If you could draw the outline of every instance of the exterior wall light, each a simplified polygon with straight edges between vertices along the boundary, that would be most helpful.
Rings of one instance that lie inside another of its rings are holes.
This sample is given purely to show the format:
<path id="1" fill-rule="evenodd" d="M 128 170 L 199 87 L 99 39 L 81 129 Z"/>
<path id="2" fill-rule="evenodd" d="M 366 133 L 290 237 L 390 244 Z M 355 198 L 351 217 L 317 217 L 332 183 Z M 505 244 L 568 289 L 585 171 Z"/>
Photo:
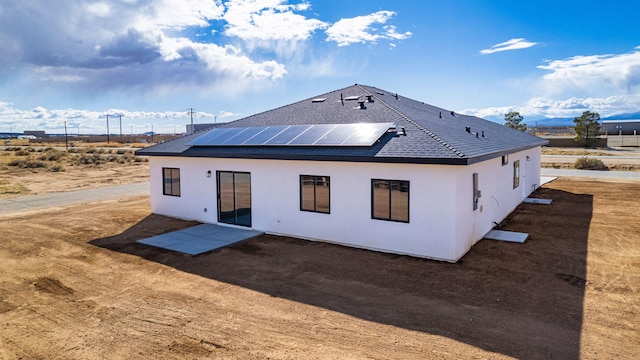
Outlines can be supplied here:
<path id="1" fill-rule="evenodd" d="M 211 170 L 208 170 L 206 174 L 207 177 L 211 177 L 212 173 L 211 174 Z"/>

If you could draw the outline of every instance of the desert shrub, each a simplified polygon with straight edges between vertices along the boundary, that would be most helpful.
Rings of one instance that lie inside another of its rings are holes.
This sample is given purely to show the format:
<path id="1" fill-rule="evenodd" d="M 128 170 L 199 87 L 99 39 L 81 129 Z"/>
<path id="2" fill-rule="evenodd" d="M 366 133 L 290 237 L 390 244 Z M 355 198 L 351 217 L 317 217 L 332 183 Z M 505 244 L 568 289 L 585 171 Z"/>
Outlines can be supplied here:
<path id="1" fill-rule="evenodd" d="M 96 153 L 97 149 L 94 147 L 90 147 L 85 150 L 85 153 L 90 154 Z"/>
<path id="2" fill-rule="evenodd" d="M 45 168 L 47 164 L 41 161 L 34 160 L 14 159 L 7 164 L 10 166 L 15 166 L 21 168 Z"/>
<path id="3" fill-rule="evenodd" d="M 15 150 L 15 155 L 18 156 L 25 156 L 29 155 L 29 151 L 26 149 L 20 149 L 16 151 Z"/>
<path id="4" fill-rule="evenodd" d="M 61 158 L 65 156 L 65 152 L 53 149 L 52 149 L 45 153 L 44 153 L 38 157 L 39 160 L 46 161 L 54 161 L 58 162 Z"/>
<path id="5" fill-rule="evenodd" d="M 26 168 L 45 168 L 47 164 L 41 161 L 33 160 L 28 160 L 30 161 L 26 161 L 23 167 Z"/>
<path id="6" fill-rule="evenodd" d="M 83 150 L 79 148 L 72 148 L 68 150 L 68 153 L 81 153 Z"/>
<path id="7" fill-rule="evenodd" d="M 82 155 L 77 158 L 77 162 L 78 164 L 89 165 L 96 165 L 103 164 L 105 163 L 105 159 L 100 155 L 96 154 L 88 155 L 90 154 L 86 154 Z"/>
<path id="8" fill-rule="evenodd" d="M 132 153 L 132 151 L 130 150 L 122 149 L 118 149 L 116 152 L 117 154 L 122 155 L 126 153 Z"/>
<path id="9" fill-rule="evenodd" d="M 55 164 L 57 165 L 54 165 L 49 169 L 53 172 L 63 172 L 67 170 L 61 165 L 59 164 Z"/>
<path id="10" fill-rule="evenodd" d="M 581 157 L 576 160 L 574 164 L 574 168 L 578 169 L 593 170 L 608 170 L 608 168 L 600 159 L 594 158 L 585 157 Z"/>
<path id="11" fill-rule="evenodd" d="M 149 161 L 148 158 L 144 157 L 136 156 L 135 155 L 134 160 L 137 163 L 143 162 L 147 162 Z"/>

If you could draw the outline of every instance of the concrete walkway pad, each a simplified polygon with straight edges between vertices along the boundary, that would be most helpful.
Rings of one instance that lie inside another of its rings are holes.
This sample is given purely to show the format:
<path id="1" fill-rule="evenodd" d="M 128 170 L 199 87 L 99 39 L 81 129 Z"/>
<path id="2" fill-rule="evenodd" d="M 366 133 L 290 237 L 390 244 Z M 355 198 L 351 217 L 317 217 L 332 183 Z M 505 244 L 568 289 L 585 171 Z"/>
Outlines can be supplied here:
<path id="1" fill-rule="evenodd" d="M 247 229 L 241 229 L 212 224 L 203 224 L 172 232 L 140 240 L 136 242 L 192 255 L 197 255 L 234 244 L 254 237 L 264 233 Z"/>
<path id="2" fill-rule="evenodd" d="M 552 199 L 531 198 L 529 197 L 524 200 L 525 203 L 540 204 L 545 205 L 549 205 L 552 203 Z"/>
<path id="3" fill-rule="evenodd" d="M 525 233 L 513 232 L 509 231 L 497 230 L 491 230 L 483 237 L 486 239 L 504 241 L 522 243 L 528 238 L 529 234 Z"/>

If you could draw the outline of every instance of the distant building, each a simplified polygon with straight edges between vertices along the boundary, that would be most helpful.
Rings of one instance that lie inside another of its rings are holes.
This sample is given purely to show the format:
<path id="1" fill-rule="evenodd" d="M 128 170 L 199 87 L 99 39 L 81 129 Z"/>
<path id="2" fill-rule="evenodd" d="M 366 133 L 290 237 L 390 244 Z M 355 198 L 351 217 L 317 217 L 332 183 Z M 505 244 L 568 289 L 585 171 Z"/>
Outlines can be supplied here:
<path id="1" fill-rule="evenodd" d="M 24 131 L 23 134 L 29 136 L 34 136 L 34 138 L 43 138 L 46 136 L 45 131 L 33 130 L 26 130 L 28 131 Z"/>
<path id="2" fill-rule="evenodd" d="M 602 125 L 601 132 L 608 135 L 640 135 L 640 119 L 631 119 L 627 120 L 606 120 L 602 121 Z"/>

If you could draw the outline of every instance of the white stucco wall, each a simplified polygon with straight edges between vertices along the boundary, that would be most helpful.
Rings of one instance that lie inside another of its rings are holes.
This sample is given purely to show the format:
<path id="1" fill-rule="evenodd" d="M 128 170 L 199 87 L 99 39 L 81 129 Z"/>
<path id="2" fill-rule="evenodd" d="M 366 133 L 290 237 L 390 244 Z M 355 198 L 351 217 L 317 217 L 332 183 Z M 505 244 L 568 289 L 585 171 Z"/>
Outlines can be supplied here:
<path id="1" fill-rule="evenodd" d="M 503 167 L 499 158 L 468 166 L 291 161 L 235 159 L 160 157 L 150 157 L 151 185 L 151 209 L 154 213 L 217 224 L 216 170 L 251 172 L 252 212 L 252 228 L 270 233 L 343 244 L 375 250 L 453 261 L 457 260 L 493 226 L 493 221 L 500 222 L 531 192 L 523 188 L 539 182 L 539 148 L 509 155 L 509 164 Z M 405 223 L 371 219 L 371 182 L 372 178 L 410 181 L 410 223 Z M 330 214 L 300 211 L 299 175 L 313 175 L 330 176 L 331 202 Z M 164 196 L 162 190 L 162 167 L 181 168 L 181 197 Z M 482 193 L 477 211 L 472 210 L 472 175 L 479 172 L 479 188 Z M 512 189 L 513 161 L 520 159 L 522 181 L 518 189 Z M 538 165 L 527 167 L 526 155 L 530 157 L 529 163 Z M 531 175 L 537 181 L 527 181 Z M 211 177 L 205 176 L 210 169 Z"/>

